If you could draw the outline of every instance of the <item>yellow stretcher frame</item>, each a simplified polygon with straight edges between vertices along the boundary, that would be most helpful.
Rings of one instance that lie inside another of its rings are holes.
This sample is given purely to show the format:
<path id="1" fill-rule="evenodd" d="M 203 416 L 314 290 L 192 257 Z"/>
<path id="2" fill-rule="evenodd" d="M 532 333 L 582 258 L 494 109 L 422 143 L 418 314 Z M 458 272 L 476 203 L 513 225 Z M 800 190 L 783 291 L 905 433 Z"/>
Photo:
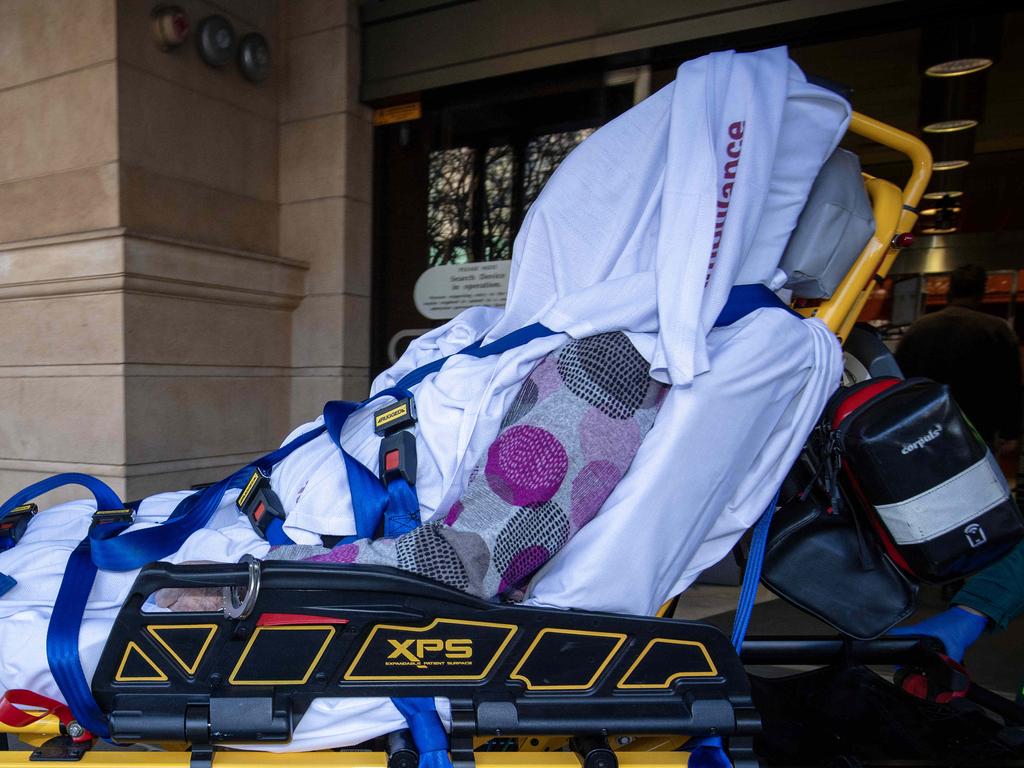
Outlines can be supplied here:
<path id="1" fill-rule="evenodd" d="M 872 291 L 888 274 L 900 251 L 896 241 L 899 234 L 910 233 L 918 217 L 917 206 L 930 180 L 932 169 L 931 152 L 919 138 L 854 111 L 849 127 L 850 132 L 894 150 L 905 156 L 912 164 L 911 174 L 902 191 L 891 182 L 865 175 L 865 184 L 872 206 L 876 224 L 875 233 L 831 298 L 815 306 L 798 310 L 805 316 L 819 318 L 843 341 L 851 330 Z M 340 752 L 328 751 L 279 753 L 230 751 L 217 751 L 214 757 L 215 764 L 224 768 L 263 768 L 267 766 L 321 766 L 335 768 L 386 768 L 386 753 L 363 751 Z M 545 736 L 533 750 L 526 739 L 520 740 L 521 752 L 476 752 L 473 757 L 480 768 L 580 768 L 581 761 L 574 752 L 545 750 L 558 748 L 564 741 Z M 132 765 L 150 768 L 189 768 L 191 754 L 185 751 L 94 750 L 85 754 L 79 762 L 70 764 L 96 768 L 127 768 Z M 688 761 L 686 752 L 675 751 L 685 740 L 680 738 L 659 739 L 646 737 L 616 750 L 619 764 L 625 768 L 655 768 L 686 766 Z M 10 733 L 36 747 L 59 733 L 59 721 L 52 715 L 23 728 L 13 729 L 0 725 L 0 733 Z M 22 768 L 29 765 L 30 751 L 0 752 L 0 768 Z M 663 605 L 657 616 L 671 614 L 675 603 L 674 599 Z"/>

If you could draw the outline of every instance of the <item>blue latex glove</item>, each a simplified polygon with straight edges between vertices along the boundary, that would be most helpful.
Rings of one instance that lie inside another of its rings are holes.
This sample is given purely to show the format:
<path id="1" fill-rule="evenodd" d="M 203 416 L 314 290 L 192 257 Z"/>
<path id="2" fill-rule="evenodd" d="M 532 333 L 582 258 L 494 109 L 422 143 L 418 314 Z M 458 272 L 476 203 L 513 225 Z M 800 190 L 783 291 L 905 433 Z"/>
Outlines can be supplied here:
<path id="1" fill-rule="evenodd" d="M 920 635 L 934 637 L 943 643 L 947 655 L 956 661 L 961 662 L 966 649 L 978 639 L 986 627 L 988 619 L 957 606 L 953 606 L 941 613 L 915 624 L 903 626 L 890 630 L 889 635 Z"/>

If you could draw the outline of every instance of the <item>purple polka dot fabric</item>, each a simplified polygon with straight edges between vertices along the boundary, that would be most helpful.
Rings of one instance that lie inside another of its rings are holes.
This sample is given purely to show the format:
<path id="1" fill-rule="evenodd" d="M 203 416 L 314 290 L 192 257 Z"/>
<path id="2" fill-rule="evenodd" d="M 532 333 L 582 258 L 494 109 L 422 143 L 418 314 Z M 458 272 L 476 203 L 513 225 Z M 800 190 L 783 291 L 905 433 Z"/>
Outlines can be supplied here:
<path id="1" fill-rule="evenodd" d="M 565 477 L 568 466 L 568 459 L 565 448 L 554 434 L 537 426 L 525 425 L 515 425 L 503 431 L 488 450 L 485 473 L 488 485 L 499 498 L 512 505 L 522 506 L 550 500 L 560 487 Z"/>
<path id="2" fill-rule="evenodd" d="M 351 563 L 356 562 L 361 549 L 357 543 L 341 544 L 325 554 L 312 557 L 307 559 L 316 562 Z"/>
<path id="3" fill-rule="evenodd" d="M 501 574 L 501 580 L 498 586 L 499 594 L 503 594 L 517 587 L 552 557 L 553 553 L 541 545 L 527 545 L 516 553 Z"/>
<path id="4" fill-rule="evenodd" d="M 570 509 L 572 526 L 577 529 L 581 528 L 595 517 L 603 504 L 622 478 L 622 472 L 619 466 L 609 461 L 597 460 L 586 465 L 573 481 L 570 495 L 571 501 Z"/>
<path id="5" fill-rule="evenodd" d="M 352 562 L 397 566 L 485 598 L 518 595 L 530 578 L 584 526 L 594 519 L 629 468 L 661 405 L 664 387 L 648 378 L 648 364 L 622 333 L 611 333 L 570 342 L 541 361 L 523 384 L 504 417 L 498 436 L 471 472 L 461 498 L 431 522 L 395 540 L 362 541 L 344 545 L 314 559 L 324 562 Z"/>
<path id="6" fill-rule="evenodd" d="M 583 454 L 589 460 L 599 460 L 612 463 L 624 471 L 630 464 L 640 445 L 645 433 L 636 419 L 617 419 L 610 417 L 598 408 L 591 408 L 584 415 L 580 425 L 579 438 Z"/>
<path id="7" fill-rule="evenodd" d="M 456 501 L 451 507 L 444 519 L 444 524 L 451 527 L 458 519 L 464 508 L 461 501 Z"/>

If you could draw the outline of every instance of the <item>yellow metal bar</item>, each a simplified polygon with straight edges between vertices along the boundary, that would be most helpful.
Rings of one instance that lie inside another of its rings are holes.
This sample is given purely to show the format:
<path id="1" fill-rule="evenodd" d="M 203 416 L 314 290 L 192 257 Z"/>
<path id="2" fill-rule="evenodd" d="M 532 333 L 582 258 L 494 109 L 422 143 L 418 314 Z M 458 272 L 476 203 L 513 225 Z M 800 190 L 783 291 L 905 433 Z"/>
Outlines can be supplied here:
<path id="1" fill-rule="evenodd" d="M 33 723 L 22 727 L 11 727 L 0 723 L 0 734 L 5 733 L 10 733 L 18 736 L 36 734 L 50 736 L 50 737 L 58 735 L 60 731 L 60 726 L 59 719 L 54 715 L 48 715 Z M 26 714 L 34 715 L 42 714 L 38 711 L 26 710 Z"/>
<path id="2" fill-rule="evenodd" d="M 849 131 L 865 138 L 892 149 L 906 156 L 912 165 L 911 174 L 902 191 L 903 203 L 912 208 L 917 206 L 930 180 L 932 172 L 932 159 L 930 151 L 921 139 L 854 111 L 849 127 Z M 910 231 L 918 215 L 912 211 L 904 211 L 906 215 L 900 222 L 900 231 Z"/>
<path id="3" fill-rule="evenodd" d="M 48 715 L 33 723 L 22 727 L 16 728 L 0 724 L 0 734 L 11 733 L 25 743 L 35 747 L 60 734 L 60 721 L 55 715 Z M 41 714 L 40 712 L 27 710 L 29 714 Z M 0 752 L 0 758 L 4 753 Z"/>
<path id="4" fill-rule="evenodd" d="M 690 737 L 686 736 L 643 736 L 635 738 L 625 745 L 612 745 L 617 753 L 628 752 L 672 752 L 678 749 L 688 742 Z"/>
<path id="5" fill-rule="evenodd" d="M 213 768 L 283 768 L 291 766 L 317 768 L 386 768 L 388 758 L 384 752 L 336 752 L 332 751 L 281 753 L 227 751 L 214 753 Z M 191 755 L 187 752 L 153 752 L 92 750 L 74 765 L 89 768 L 189 768 Z M 482 768 L 581 768 L 581 760 L 573 752 L 475 752 L 475 763 Z M 688 754 L 684 752 L 617 752 L 619 765 L 625 768 L 684 768 L 688 763 Z M 29 761 L 31 752 L 26 751 L 0 752 L 0 768 L 21 768 L 40 765 Z"/>
<path id="6" fill-rule="evenodd" d="M 557 751 L 562 749 L 568 745 L 569 740 L 569 736 L 536 736 L 534 737 L 521 737 L 517 739 L 518 751 L 523 752 L 540 752 Z M 481 742 L 486 740 L 475 740 L 475 744 L 479 746 Z"/>

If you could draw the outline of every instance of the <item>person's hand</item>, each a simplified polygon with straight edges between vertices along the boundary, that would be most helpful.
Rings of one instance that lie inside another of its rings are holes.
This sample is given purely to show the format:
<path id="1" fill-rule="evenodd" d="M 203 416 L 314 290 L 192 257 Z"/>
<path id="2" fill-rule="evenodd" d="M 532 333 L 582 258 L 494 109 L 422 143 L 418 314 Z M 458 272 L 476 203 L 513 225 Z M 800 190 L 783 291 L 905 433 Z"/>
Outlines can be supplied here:
<path id="1" fill-rule="evenodd" d="M 155 602 L 161 608 L 167 609 L 173 612 L 214 612 L 223 610 L 224 604 L 223 589 L 218 587 L 204 587 L 202 588 L 167 588 L 159 590 L 155 593 Z"/>
<path id="2" fill-rule="evenodd" d="M 917 635 L 934 637 L 944 644 L 946 655 L 958 662 L 962 661 L 965 652 L 980 636 L 988 623 L 988 618 L 976 610 L 962 606 L 953 606 L 941 613 L 917 623 L 896 628 L 889 631 L 889 635 L 913 636 Z"/>
<path id="3" fill-rule="evenodd" d="M 223 610 L 224 606 L 223 589 L 219 587 L 198 587 L 196 588 L 166 588 L 158 590 L 153 597 L 158 607 L 175 612 L 213 612 Z M 187 561 L 180 564 L 185 565 L 215 564 L 215 561 L 203 560 Z"/>

